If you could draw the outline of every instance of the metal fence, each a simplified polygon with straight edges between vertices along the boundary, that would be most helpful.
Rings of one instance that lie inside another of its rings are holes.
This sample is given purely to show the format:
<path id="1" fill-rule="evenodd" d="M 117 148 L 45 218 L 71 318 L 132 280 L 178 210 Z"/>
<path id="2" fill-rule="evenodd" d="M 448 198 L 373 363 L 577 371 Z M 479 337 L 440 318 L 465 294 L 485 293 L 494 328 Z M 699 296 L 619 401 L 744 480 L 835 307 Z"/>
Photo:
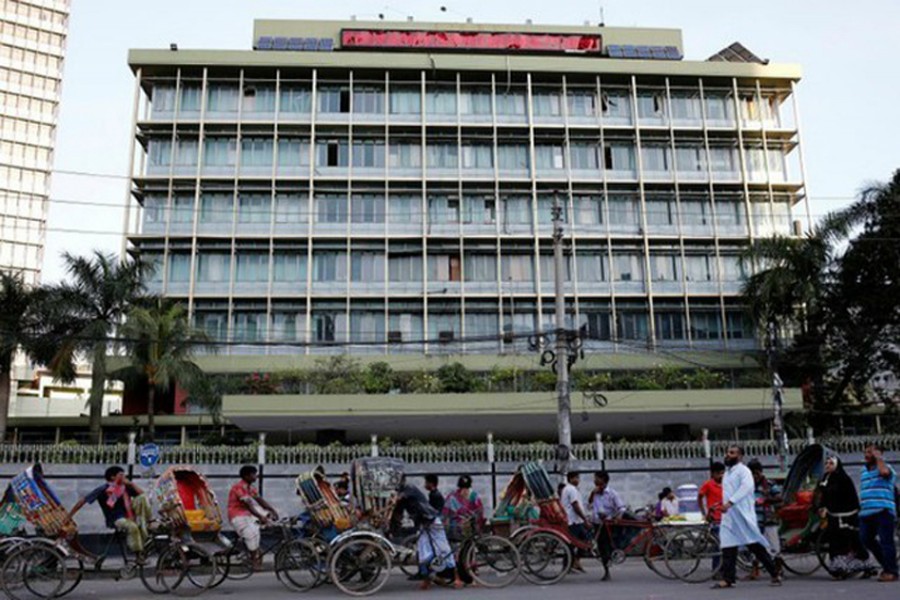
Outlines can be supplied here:
<path id="1" fill-rule="evenodd" d="M 409 463 L 456 463 L 493 462 L 516 463 L 536 460 L 553 461 L 557 453 L 557 446 L 541 442 L 529 443 L 495 442 L 489 439 L 481 443 L 424 444 L 416 445 L 379 444 L 374 437 L 371 444 L 319 446 L 313 445 L 282 446 L 267 445 L 261 437 L 261 443 L 244 446 L 165 446 L 161 448 L 160 464 L 230 464 L 263 462 L 267 464 L 346 464 L 357 458 L 375 455 L 398 457 Z M 573 445 L 573 457 L 578 460 L 686 460 L 722 456 L 730 441 L 653 442 L 605 441 L 598 437 L 595 442 Z M 62 445 L 0 445 L 0 464 L 52 463 L 57 464 L 125 464 L 133 457 L 134 448 L 126 444 L 112 445 Z M 815 440 L 840 453 L 862 453 L 867 443 L 875 441 L 890 451 L 900 451 L 900 434 L 869 437 L 855 436 L 832 437 Z M 745 440 L 738 442 L 744 447 L 746 456 L 773 457 L 777 455 L 777 444 L 771 440 Z M 811 441 L 794 439 L 789 442 L 789 454 L 795 455 Z"/>

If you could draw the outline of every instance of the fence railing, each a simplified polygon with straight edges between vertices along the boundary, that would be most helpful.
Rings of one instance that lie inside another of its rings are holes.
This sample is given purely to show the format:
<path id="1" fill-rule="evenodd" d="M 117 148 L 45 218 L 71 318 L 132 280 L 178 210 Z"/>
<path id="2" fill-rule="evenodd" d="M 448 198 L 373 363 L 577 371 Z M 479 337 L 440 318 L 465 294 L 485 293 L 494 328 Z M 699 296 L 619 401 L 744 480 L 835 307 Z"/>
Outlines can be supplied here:
<path id="1" fill-rule="evenodd" d="M 263 453 L 265 464 L 309 465 L 314 464 L 346 464 L 357 458 L 375 455 L 399 457 L 408 463 L 452 463 L 552 461 L 557 457 L 557 446 L 543 442 L 529 443 L 499 442 L 407 445 L 380 444 L 371 444 L 319 446 L 313 445 L 282 446 L 266 445 Z M 129 445 L 62 445 L 0 445 L 0 464 L 50 463 L 55 464 L 126 464 L 129 456 Z M 575 460 L 687 460 L 707 458 L 706 444 L 701 441 L 677 442 L 598 442 L 573 445 L 572 453 Z M 162 446 L 160 454 L 160 464 L 220 464 L 257 463 L 260 457 L 260 445 L 254 444 L 243 446 Z M 827 437 L 815 440 L 840 454 L 862 453 L 867 444 L 874 441 L 891 451 L 900 451 L 900 435 Z M 749 457 L 773 457 L 777 455 L 777 444 L 772 440 L 744 440 L 739 442 Z M 709 443 L 709 456 L 721 458 L 731 441 L 713 441 Z M 807 440 L 794 439 L 789 441 L 789 455 L 796 455 L 808 444 Z"/>

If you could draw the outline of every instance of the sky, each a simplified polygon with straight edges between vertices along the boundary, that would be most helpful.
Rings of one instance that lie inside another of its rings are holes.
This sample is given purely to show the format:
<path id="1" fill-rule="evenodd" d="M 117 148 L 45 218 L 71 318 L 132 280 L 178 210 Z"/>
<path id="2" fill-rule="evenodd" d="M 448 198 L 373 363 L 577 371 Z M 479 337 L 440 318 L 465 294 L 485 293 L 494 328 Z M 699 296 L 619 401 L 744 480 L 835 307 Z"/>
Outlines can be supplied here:
<path id="1" fill-rule="evenodd" d="M 858 0 L 852 4 L 839 0 L 757 0 L 747 3 L 716 0 L 559 0 L 555 2 L 524 0 L 393 0 L 387 5 L 376 0 L 328 2 L 320 0 L 73 0 L 52 184 L 43 280 L 50 283 L 66 277 L 60 253 L 84 254 L 96 249 L 116 253 L 122 248 L 123 207 L 128 197 L 128 160 L 134 79 L 127 65 L 128 48 L 166 48 L 173 42 L 184 48 L 250 49 L 254 18 L 346 19 L 355 14 L 360 19 L 377 18 L 378 12 L 393 20 L 462 21 L 471 16 L 478 23 L 525 23 L 581 25 L 586 19 L 596 24 L 602 11 L 606 25 L 682 28 L 686 59 L 702 60 L 737 40 L 760 56 L 776 62 L 801 64 L 805 75 L 798 88 L 808 190 L 814 218 L 847 204 L 866 183 L 887 180 L 900 164 L 900 119 L 897 109 L 900 85 L 895 62 L 900 53 L 900 39 L 895 30 L 900 21 L 900 3 L 895 0 Z M 88 206 L 77 202 L 101 203 L 115 206 Z"/>

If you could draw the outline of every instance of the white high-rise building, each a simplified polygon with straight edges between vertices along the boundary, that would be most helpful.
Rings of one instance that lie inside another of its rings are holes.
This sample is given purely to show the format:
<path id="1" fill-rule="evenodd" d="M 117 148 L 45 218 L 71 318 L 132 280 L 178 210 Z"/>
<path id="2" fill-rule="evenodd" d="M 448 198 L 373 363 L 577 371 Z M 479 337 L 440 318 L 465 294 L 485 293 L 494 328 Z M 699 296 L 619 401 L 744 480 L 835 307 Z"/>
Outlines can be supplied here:
<path id="1" fill-rule="evenodd" d="M 21 272 L 28 284 L 39 282 L 43 258 L 54 146 L 70 6 L 70 0 L 0 0 L 0 269 Z"/>

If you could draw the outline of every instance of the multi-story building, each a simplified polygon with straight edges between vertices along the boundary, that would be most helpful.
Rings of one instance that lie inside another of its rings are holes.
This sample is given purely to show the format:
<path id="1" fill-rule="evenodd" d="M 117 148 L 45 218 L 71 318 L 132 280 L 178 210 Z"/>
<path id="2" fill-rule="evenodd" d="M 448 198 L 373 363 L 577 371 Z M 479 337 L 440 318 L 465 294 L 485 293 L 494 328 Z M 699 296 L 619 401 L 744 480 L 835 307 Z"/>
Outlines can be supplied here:
<path id="1" fill-rule="evenodd" d="M 740 288 L 747 271 L 739 256 L 752 240 L 777 233 L 790 235 L 807 215 L 794 87 L 801 74 L 798 66 L 763 62 L 737 44 L 707 60 L 684 60 L 680 30 L 557 26 L 305 21 L 256 21 L 253 50 L 133 50 L 129 59 L 136 77 L 133 203 L 127 233 L 132 250 L 158 263 L 152 288 L 186 303 L 194 322 L 236 354 L 397 353 L 506 354 L 526 351 L 530 334 L 554 329 L 553 205 L 561 202 L 567 255 L 564 275 L 569 327 L 581 327 L 589 353 L 642 349 L 741 350 L 756 346 L 754 330 L 741 305 Z"/>
<path id="2" fill-rule="evenodd" d="M 42 266 L 54 146 L 69 14 L 70 0 L 0 0 L 0 269 L 22 273 L 27 284 L 39 283 Z"/>

